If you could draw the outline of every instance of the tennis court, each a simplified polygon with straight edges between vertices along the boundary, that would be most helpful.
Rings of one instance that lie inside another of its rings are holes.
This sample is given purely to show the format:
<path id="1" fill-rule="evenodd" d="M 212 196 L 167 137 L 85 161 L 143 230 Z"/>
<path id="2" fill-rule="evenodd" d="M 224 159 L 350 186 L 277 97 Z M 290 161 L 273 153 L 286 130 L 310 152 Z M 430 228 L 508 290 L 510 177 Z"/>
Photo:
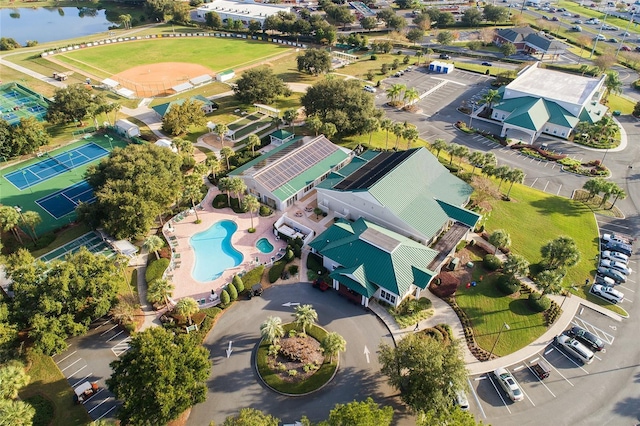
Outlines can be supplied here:
<path id="1" fill-rule="evenodd" d="M 39 121 L 44 121 L 47 113 L 48 103 L 43 96 L 17 83 L 10 83 L 0 86 L 0 114 L 3 119 L 12 125 L 18 124 L 21 118 L 34 117 Z"/>
<path id="2" fill-rule="evenodd" d="M 45 262 L 49 262 L 56 259 L 60 259 L 62 260 L 67 253 L 71 254 L 77 252 L 81 247 L 85 247 L 93 253 L 101 254 L 107 257 L 113 257 L 116 253 L 96 232 L 89 232 L 66 244 L 40 257 L 39 259 Z"/>
<path id="3" fill-rule="evenodd" d="M 35 185 L 86 164 L 109 154 L 109 151 L 92 142 L 61 153 L 52 157 L 48 154 L 44 154 L 45 158 L 38 162 L 14 171 L 3 176 L 21 191 Z"/>
<path id="4" fill-rule="evenodd" d="M 55 218 L 58 219 L 74 211 L 80 202 L 88 203 L 92 203 L 95 199 L 92 186 L 85 180 L 58 191 L 52 193 L 35 201 L 39 206 Z"/>

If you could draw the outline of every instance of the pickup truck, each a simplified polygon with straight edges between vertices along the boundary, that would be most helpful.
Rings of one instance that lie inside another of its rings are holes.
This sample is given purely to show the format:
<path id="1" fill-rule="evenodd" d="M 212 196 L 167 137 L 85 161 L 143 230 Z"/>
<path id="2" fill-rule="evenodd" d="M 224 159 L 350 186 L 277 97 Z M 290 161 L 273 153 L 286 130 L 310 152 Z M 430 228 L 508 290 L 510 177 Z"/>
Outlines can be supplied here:
<path id="1" fill-rule="evenodd" d="M 633 245 L 633 243 L 635 239 L 630 236 L 616 233 L 606 233 L 602 235 L 602 240 L 606 243 L 613 242 L 617 242 L 629 245 Z"/>
<path id="2" fill-rule="evenodd" d="M 531 364 L 531 368 L 534 373 L 540 380 L 544 380 L 545 378 L 549 377 L 551 370 L 551 369 L 548 364 L 541 360 L 538 361 L 538 362 L 532 365 Z"/>

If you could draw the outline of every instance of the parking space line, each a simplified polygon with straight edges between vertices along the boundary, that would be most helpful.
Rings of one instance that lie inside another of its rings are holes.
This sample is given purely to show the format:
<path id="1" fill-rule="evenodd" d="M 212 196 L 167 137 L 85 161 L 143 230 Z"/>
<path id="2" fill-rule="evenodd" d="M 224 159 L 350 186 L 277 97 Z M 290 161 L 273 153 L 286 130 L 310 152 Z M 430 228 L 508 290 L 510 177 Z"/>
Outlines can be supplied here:
<path id="1" fill-rule="evenodd" d="M 115 325 L 109 329 L 104 332 L 99 335 L 102 336 L 106 334 L 110 331 L 118 327 L 117 323 L 116 325 Z"/>
<path id="2" fill-rule="evenodd" d="M 112 407 L 99 417 L 95 420 L 101 420 L 103 418 L 116 408 L 118 407 L 115 405 Z"/>
<path id="3" fill-rule="evenodd" d="M 467 376 L 467 381 L 469 385 L 469 387 L 478 406 L 480 409 L 482 414 L 485 419 L 487 418 L 486 414 L 483 408 L 478 396 L 473 387 L 468 377 Z"/>
<path id="4" fill-rule="evenodd" d="M 558 352 L 571 362 L 577 367 L 579 368 L 587 374 L 589 374 L 589 372 L 583 368 L 580 364 L 576 362 L 573 358 L 566 354 L 560 349 L 558 349 Z"/>
<path id="5" fill-rule="evenodd" d="M 556 398 L 556 396 L 543 381 L 544 380 L 540 379 L 531 367 L 530 365 L 526 365 L 526 366 L 538 381 L 545 387 L 554 398 Z M 536 360 L 530 361 L 530 364 L 537 362 L 538 358 L 534 359 Z"/>
<path id="6" fill-rule="evenodd" d="M 73 377 L 74 376 L 81 371 L 87 367 L 86 363 L 85 365 L 78 370 L 73 373 L 69 375 L 69 377 Z"/>
<path id="7" fill-rule="evenodd" d="M 568 383 L 573 387 L 574 387 L 573 383 L 568 379 L 547 360 L 546 358 L 542 357 L 543 361 L 544 359 L 548 365 L 552 368 Z M 546 354 L 551 352 L 554 350 L 552 347 L 552 349 L 544 353 Z"/>
<path id="8" fill-rule="evenodd" d="M 77 387 L 80 383 L 83 383 L 87 378 L 93 374 L 94 373 L 90 373 L 83 378 L 78 381 L 71 386 L 73 388 Z"/>
<path id="9" fill-rule="evenodd" d="M 559 196 L 561 188 L 562 188 L 562 184 L 560 184 L 560 186 L 556 194 L 558 196 Z"/>
<path id="10" fill-rule="evenodd" d="M 546 192 L 546 190 L 550 182 L 548 181 L 547 181 L 544 187 L 543 192 Z"/>
<path id="11" fill-rule="evenodd" d="M 63 372 L 69 368 L 71 367 L 78 362 L 79 362 L 83 359 L 81 358 L 78 359 L 71 364 L 66 367 L 63 369 L 61 369 L 61 372 Z"/>
<path id="12" fill-rule="evenodd" d="M 581 321 L 582 325 L 590 331 L 594 333 L 599 337 L 604 339 L 609 345 L 613 344 L 615 337 L 612 335 L 588 322 L 577 316 L 573 318 Z M 571 322 L 579 326 L 581 325 L 573 321 Z"/>
<path id="13" fill-rule="evenodd" d="M 95 330 L 96 330 L 111 322 L 111 320 L 109 319 L 103 322 L 103 323 L 96 327 L 95 326 Z"/>
<path id="14" fill-rule="evenodd" d="M 501 390 L 499 390 L 493 381 L 493 380 L 489 375 L 489 373 L 486 375 L 489 380 L 496 391 L 497 392 L 505 407 L 511 415 L 511 411 L 508 406 L 504 398 L 503 398 Z"/>
<path id="15" fill-rule="evenodd" d="M 109 397 L 101 402 L 90 410 L 88 410 L 88 413 L 90 413 L 92 412 L 106 402 L 114 398 Z M 99 391 L 87 400 L 87 401 L 89 400 L 99 393 L 102 389 L 99 390 Z"/>
<path id="16" fill-rule="evenodd" d="M 57 365 L 59 365 L 59 364 L 75 354 L 78 351 L 76 351 L 72 352 L 72 353 L 68 355 L 64 358 L 56 362 Z"/>
<path id="17" fill-rule="evenodd" d="M 114 339 L 118 336 L 124 332 L 124 330 L 122 330 L 115 335 L 108 339 L 107 342 L 109 342 Z"/>
<path id="18" fill-rule="evenodd" d="M 618 287 L 623 288 L 628 291 L 635 293 L 635 291 L 630 288 L 626 287 L 622 285 L 621 285 Z"/>

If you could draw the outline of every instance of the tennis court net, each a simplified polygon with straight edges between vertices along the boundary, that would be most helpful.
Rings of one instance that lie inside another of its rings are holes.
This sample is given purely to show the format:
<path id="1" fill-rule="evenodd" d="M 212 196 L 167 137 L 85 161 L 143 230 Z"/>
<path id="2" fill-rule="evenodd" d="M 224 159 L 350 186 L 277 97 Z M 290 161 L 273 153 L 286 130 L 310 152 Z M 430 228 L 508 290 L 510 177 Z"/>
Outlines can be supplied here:
<path id="1" fill-rule="evenodd" d="M 59 160 L 55 157 L 54 157 L 47 153 L 47 157 L 53 160 L 58 164 L 62 166 L 69 171 L 73 169 L 72 168 L 68 166 Z"/>

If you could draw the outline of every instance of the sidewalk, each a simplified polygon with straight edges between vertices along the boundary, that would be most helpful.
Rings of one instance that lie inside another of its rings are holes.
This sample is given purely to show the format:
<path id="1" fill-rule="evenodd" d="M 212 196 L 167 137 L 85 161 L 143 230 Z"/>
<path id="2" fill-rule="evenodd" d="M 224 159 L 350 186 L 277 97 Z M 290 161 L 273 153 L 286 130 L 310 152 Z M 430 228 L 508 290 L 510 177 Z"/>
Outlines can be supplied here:
<path id="1" fill-rule="evenodd" d="M 143 331 L 152 327 L 161 325 L 158 317 L 152 306 L 147 303 L 147 289 L 145 275 L 148 258 L 148 254 L 145 249 L 142 248 L 136 259 L 135 265 L 137 272 L 137 289 L 140 303 L 140 307 L 144 315 L 144 322 L 138 331 Z"/>

